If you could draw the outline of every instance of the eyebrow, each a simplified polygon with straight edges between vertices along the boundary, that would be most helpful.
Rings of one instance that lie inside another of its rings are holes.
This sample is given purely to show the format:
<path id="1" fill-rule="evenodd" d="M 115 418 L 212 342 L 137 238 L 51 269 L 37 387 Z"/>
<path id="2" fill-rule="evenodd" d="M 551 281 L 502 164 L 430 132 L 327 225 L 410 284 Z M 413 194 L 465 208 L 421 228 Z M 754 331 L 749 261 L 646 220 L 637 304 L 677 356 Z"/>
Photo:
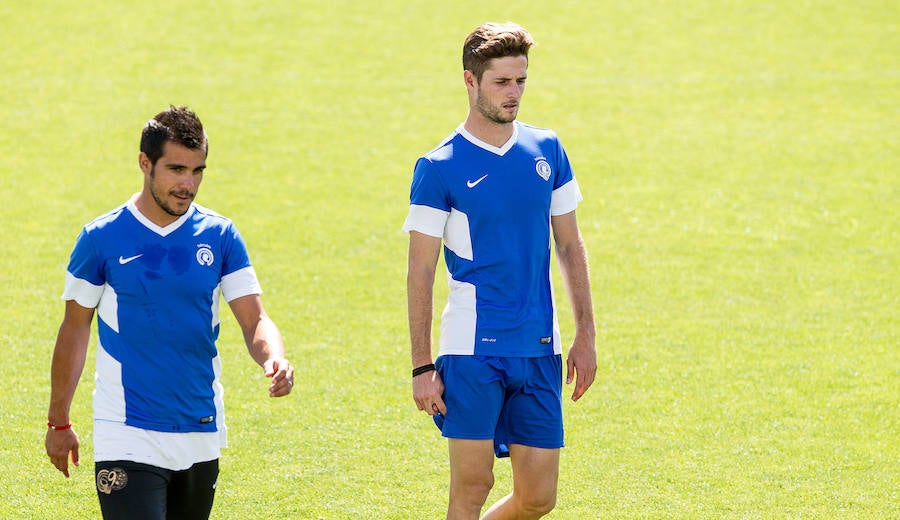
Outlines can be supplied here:
<path id="1" fill-rule="evenodd" d="M 180 169 L 189 169 L 188 166 L 180 163 L 168 163 L 164 165 L 164 167 L 171 170 Z M 203 164 L 197 166 L 193 171 L 201 170 L 205 170 L 207 166 L 204 162 Z"/>

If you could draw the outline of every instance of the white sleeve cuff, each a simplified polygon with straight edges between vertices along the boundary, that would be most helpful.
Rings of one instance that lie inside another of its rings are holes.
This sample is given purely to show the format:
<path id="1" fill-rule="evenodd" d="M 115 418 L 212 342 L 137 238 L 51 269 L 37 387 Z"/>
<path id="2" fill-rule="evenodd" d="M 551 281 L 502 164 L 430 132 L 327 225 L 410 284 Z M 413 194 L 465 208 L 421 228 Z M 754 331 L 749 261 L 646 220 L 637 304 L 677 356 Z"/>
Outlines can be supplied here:
<path id="1" fill-rule="evenodd" d="M 550 213 L 552 217 L 566 214 L 575 210 L 583 198 L 577 183 L 574 178 L 552 192 Z"/>
<path id="2" fill-rule="evenodd" d="M 105 285 L 97 286 L 87 281 L 76 277 L 67 271 L 64 290 L 61 298 L 66 301 L 73 300 L 83 307 L 88 308 L 97 308 L 104 290 Z"/>
<path id="3" fill-rule="evenodd" d="M 444 229 L 450 212 L 443 211 L 429 206 L 421 205 L 411 204 L 407 218 L 403 225 L 403 231 L 408 232 L 414 230 L 430 236 L 441 238 L 444 234 Z"/>
<path id="4" fill-rule="evenodd" d="M 221 281 L 222 294 L 226 302 L 230 302 L 235 299 L 244 296 L 252 294 L 263 294 L 254 269 L 251 265 L 247 267 L 224 276 Z"/>

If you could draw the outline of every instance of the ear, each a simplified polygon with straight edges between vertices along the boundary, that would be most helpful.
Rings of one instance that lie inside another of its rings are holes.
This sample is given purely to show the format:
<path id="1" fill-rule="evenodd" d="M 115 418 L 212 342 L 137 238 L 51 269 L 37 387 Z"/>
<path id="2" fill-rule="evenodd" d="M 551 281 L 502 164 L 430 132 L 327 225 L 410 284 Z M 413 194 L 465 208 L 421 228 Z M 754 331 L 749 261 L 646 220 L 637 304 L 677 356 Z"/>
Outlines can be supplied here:
<path id="1" fill-rule="evenodd" d="M 152 169 L 152 163 L 149 158 L 144 152 L 140 152 L 139 157 L 139 166 L 141 170 L 145 174 L 149 174 Z"/>
<path id="2" fill-rule="evenodd" d="M 477 79 L 472 71 L 468 70 L 464 70 L 464 81 L 466 85 L 467 89 L 477 89 Z"/>

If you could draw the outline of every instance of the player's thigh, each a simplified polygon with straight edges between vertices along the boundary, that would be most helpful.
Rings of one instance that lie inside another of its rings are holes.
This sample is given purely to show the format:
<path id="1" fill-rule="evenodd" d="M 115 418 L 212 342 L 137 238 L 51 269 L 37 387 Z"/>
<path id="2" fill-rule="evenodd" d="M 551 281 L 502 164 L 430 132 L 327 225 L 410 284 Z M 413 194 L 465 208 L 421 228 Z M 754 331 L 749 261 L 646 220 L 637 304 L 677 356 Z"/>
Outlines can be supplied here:
<path id="1" fill-rule="evenodd" d="M 164 520 L 166 513 L 167 488 L 171 472 L 162 468 L 128 461 L 103 461 L 95 463 L 95 475 L 97 492 L 104 520 Z"/>
<path id="2" fill-rule="evenodd" d="M 538 501 L 555 501 L 558 485 L 560 452 L 559 448 L 553 449 L 540 448 L 513 443 L 510 447 L 510 459 L 516 492 L 526 497 L 530 497 Z"/>
<path id="3" fill-rule="evenodd" d="M 168 501 L 167 518 L 172 520 L 181 519 L 205 519 L 209 517 L 213 503 L 219 471 L 218 459 L 194 464 L 191 468 L 174 473 L 168 488 Z"/>
<path id="4" fill-rule="evenodd" d="M 477 440 L 448 438 L 451 479 L 451 487 L 466 487 L 470 486 L 483 487 L 489 490 L 493 484 L 493 472 L 494 450 L 492 440 Z"/>

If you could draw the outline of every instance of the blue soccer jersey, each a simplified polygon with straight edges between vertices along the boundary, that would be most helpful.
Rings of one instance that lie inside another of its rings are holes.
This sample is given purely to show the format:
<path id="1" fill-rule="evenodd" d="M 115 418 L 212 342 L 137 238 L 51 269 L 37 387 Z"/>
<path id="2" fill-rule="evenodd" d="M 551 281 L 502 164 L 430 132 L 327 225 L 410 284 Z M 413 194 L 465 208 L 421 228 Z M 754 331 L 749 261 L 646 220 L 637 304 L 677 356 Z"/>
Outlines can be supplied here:
<path id="1" fill-rule="evenodd" d="M 177 221 L 163 228 L 152 223 L 137 210 L 132 200 L 86 225 L 80 234 L 70 258 L 63 298 L 97 310 L 99 339 L 94 400 L 95 421 L 113 422 L 155 432 L 224 432 L 222 391 L 219 379 L 221 368 L 215 343 L 218 336 L 220 293 L 228 302 L 240 296 L 262 293 L 242 239 L 230 220 L 195 204 Z"/>
<path id="2" fill-rule="evenodd" d="M 402 229 L 443 238 L 450 292 L 441 320 L 440 355 L 481 355 L 507 357 L 535 357 L 562 353 L 550 278 L 550 217 L 569 213 L 575 209 L 582 198 L 565 151 L 552 131 L 516 122 L 511 139 L 501 149 L 484 143 L 467 132 L 462 125 L 436 148 L 417 160 L 412 182 L 409 213 Z"/>

